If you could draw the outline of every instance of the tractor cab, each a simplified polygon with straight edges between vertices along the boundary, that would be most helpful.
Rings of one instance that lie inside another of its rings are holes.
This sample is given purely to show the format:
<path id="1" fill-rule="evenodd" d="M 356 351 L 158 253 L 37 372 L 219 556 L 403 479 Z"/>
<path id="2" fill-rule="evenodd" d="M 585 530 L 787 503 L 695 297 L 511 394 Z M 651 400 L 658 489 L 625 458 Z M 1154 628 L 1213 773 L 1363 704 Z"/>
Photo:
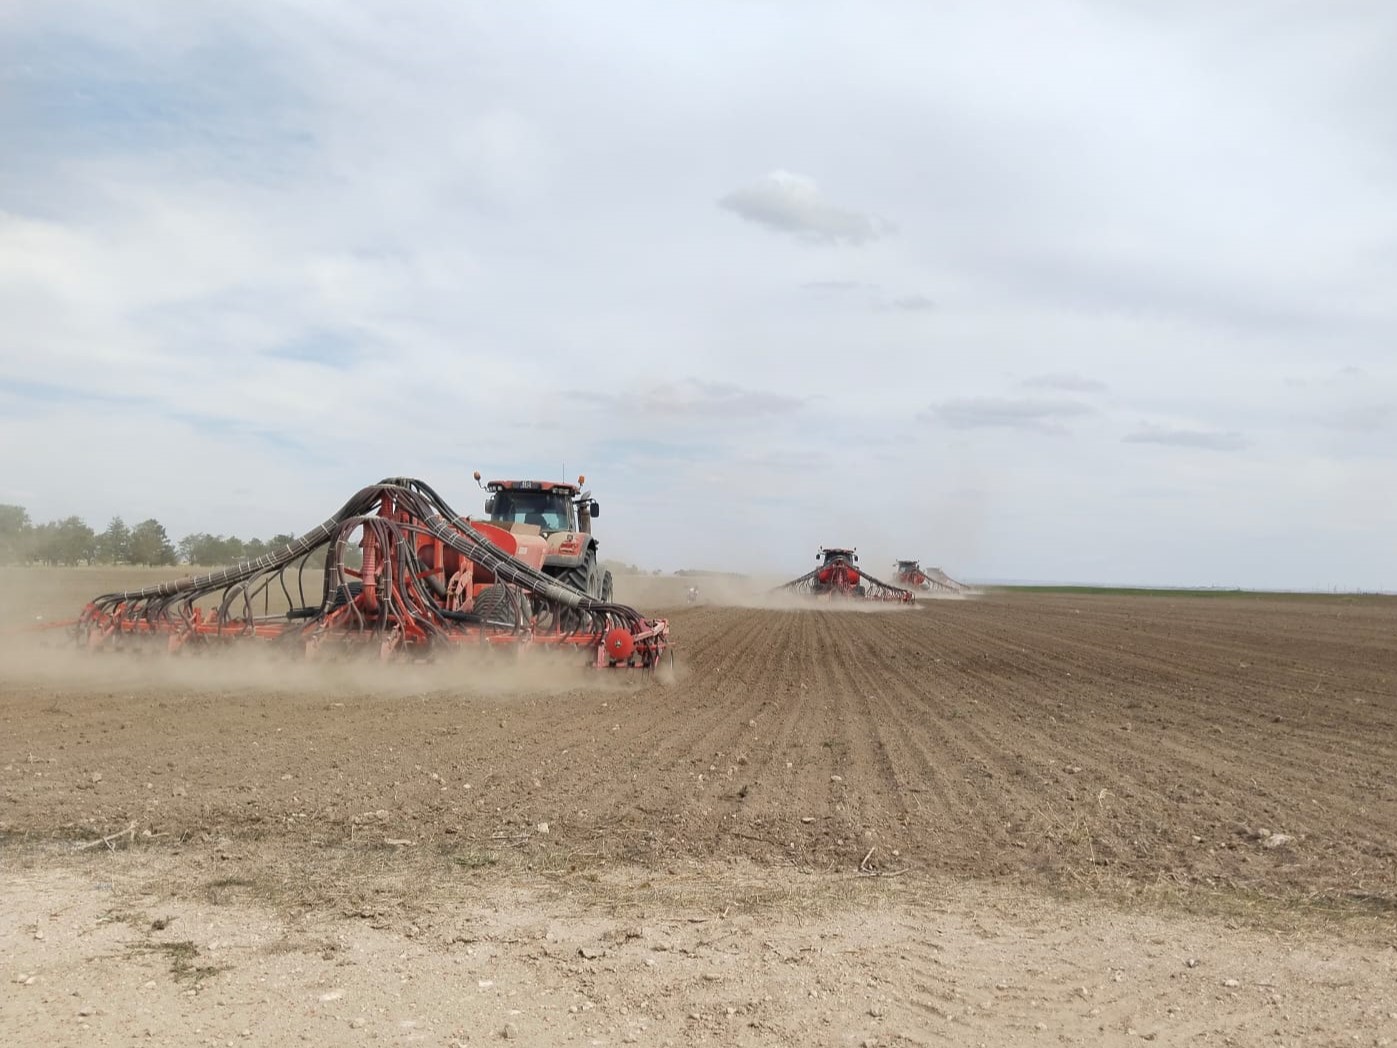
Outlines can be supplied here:
<path id="1" fill-rule="evenodd" d="M 850 564 L 856 564 L 858 559 L 855 549 L 839 548 L 822 548 L 817 555 L 817 559 L 821 559 L 827 565 L 839 561 L 843 561 Z"/>
<path id="2" fill-rule="evenodd" d="M 577 484 L 541 481 L 491 481 L 486 485 L 487 495 L 485 510 L 490 521 L 507 528 L 515 524 L 534 525 L 545 535 L 556 532 L 591 532 L 591 520 L 600 514 L 598 504 Z"/>
<path id="3" fill-rule="evenodd" d="M 598 559 L 598 541 L 592 531 L 592 522 L 599 514 L 599 505 L 584 488 L 585 476 L 579 476 L 577 483 L 522 480 L 493 480 L 483 484 L 478 470 L 473 478 L 487 493 L 484 509 L 490 524 L 506 532 L 525 546 L 542 544 L 542 572 L 595 599 L 609 602 L 612 598 L 612 574 Z"/>
<path id="4" fill-rule="evenodd" d="M 901 574 L 907 574 L 916 573 L 921 571 L 919 561 L 915 560 L 898 560 L 896 568 L 897 572 Z"/>

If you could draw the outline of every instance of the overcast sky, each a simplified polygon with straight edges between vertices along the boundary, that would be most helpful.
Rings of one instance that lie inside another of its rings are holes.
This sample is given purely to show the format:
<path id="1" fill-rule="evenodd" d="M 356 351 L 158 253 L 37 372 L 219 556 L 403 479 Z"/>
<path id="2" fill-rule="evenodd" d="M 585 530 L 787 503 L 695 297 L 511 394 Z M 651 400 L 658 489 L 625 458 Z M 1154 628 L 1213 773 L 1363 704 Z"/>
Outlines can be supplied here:
<path id="1" fill-rule="evenodd" d="M 465 513 L 482 504 L 469 475 L 559 477 L 585 471 L 600 502 L 604 554 L 651 567 L 804 572 L 820 544 L 859 545 L 870 568 L 902 555 L 972 578 L 1397 589 L 1397 6 L 1388 2 L 1009 2 L 399 3 L 32 0 L 0 9 L 0 500 L 25 504 L 34 517 L 159 517 L 176 537 L 194 530 L 265 534 L 315 525 L 361 486 L 391 473 L 423 476 Z"/>

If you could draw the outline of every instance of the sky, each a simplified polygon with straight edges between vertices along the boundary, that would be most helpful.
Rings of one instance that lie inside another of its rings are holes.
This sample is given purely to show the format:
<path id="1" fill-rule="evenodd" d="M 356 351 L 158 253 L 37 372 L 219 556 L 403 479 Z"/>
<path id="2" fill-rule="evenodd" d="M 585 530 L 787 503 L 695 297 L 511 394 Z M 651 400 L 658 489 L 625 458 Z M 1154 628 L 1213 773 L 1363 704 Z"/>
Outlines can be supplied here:
<path id="1" fill-rule="evenodd" d="M 0 501 L 24 504 L 33 517 L 159 518 L 175 537 L 198 530 L 263 536 L 317 525 L 360 487 L 390 474 L 423 477 L 463 513 L 481 511 L 472 470 L 494 477 L 589 478 L 604 555 L 651 568 L 803 573 L 820 545 L 857 545 L 869 570 L 911 556 L 965 578 L 1397 590 L 1397 4 L 1335 0 L 825 3 L 818 0 L 557 3 L 33 0 L 0 8 Z"/>

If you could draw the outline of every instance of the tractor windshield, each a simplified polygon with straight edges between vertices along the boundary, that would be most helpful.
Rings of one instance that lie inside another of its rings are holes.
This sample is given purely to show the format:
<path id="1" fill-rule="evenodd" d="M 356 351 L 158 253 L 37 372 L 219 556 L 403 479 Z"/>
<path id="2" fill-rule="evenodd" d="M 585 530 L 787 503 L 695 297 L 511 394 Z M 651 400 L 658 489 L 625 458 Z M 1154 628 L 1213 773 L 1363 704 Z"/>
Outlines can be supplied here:
<path id="1" fill-rule="evenodd" d="M 576 530 L 573 504 L 569 494 L 549 491 L 507 489 L 496 492 L 490 520 L 507 523 L 523 523 L 535 525 L 546 531 Z"/>

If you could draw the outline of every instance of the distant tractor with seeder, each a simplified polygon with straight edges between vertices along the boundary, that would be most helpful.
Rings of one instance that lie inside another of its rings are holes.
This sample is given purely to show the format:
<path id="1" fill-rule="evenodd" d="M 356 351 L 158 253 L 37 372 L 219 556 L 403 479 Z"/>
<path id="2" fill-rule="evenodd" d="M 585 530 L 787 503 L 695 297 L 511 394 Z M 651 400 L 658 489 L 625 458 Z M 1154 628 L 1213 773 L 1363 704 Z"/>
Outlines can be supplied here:
<path id="1" fill-rule="evenodd" d="M 898 583 L 906 587 L 924 592 L 937 591 L 949 593 L 963 593 L 967 589 L 964 585 L 950 578 L 939 568 L 922 569 L 918 560 L 897 560 L 895 567 L 895 577 Z"/>
<path id="2" fill-rule="evenodd" d="M 897 560 L 895 567 L 895 578 L 901 585 L 917 590 L 930 590 L 931 586 L 929 579 L 921 569 L 919 562 L 915 560 Z"/>
<path id="3" fill-rule="evenodd" d="M 823 599 L 850 599 L 895 602 L 911 602 L 914 598 L 911 591 L 879 580 L 858 567 L 858 552 L 852 548 L 828 547 L 820 549 L 816 556 L 821 563 L 816 569 L 777 588 Z"/>

